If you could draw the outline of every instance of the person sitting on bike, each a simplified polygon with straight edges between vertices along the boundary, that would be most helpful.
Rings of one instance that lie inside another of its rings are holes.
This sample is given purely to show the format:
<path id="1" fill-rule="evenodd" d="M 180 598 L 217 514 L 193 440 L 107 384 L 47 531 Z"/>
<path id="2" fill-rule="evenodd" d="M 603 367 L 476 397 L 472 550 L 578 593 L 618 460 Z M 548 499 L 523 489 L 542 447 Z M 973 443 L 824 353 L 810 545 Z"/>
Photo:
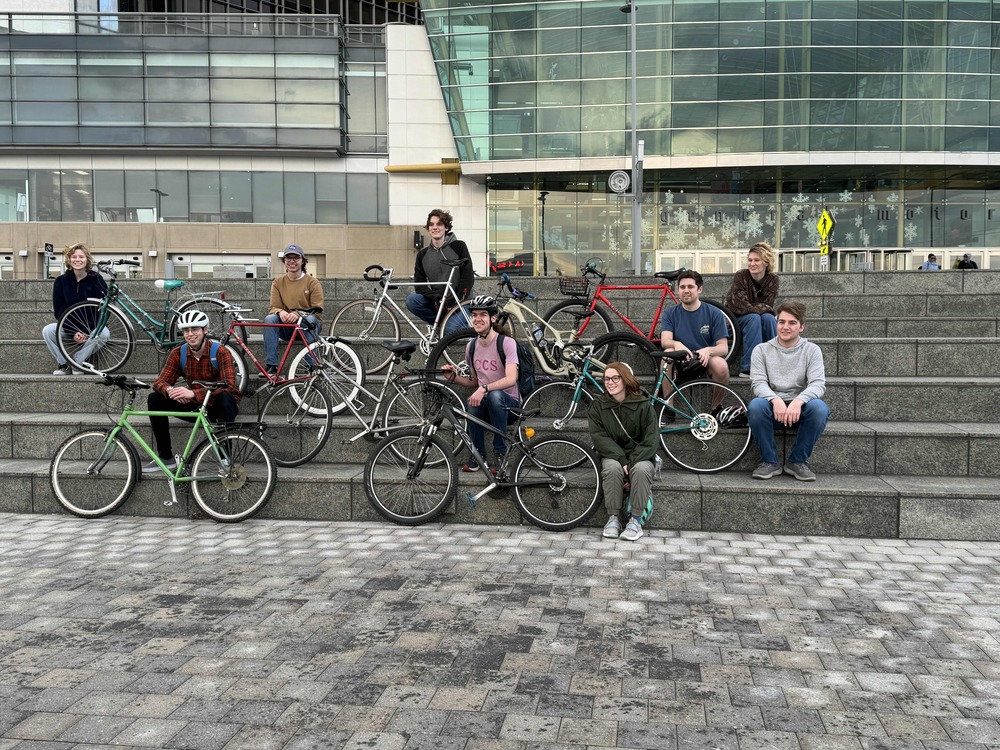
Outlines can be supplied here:
<path id="1" fill-rule="evenodd" d="M 507 441 L 502 436 L 513 419 L 509 412 L 510 407 L 520 407 L 521 401 L 517 386 L 518 376 L 518 358 L 516 341 L 510 336 L 504 336 L 505 367 L 501 367 L 497 346 L 498 332 L 495 327 L 498 311 L 496 300 L 492 296 L 481 295 L 474 298 L 469 306 L 472 322 L 477 338 L 469 342 L 465 354 L 470 366 L 470 378 L 458 375 L 455 366 L 450 364 L 443 365 L 442 369 L 453 373 L 450 382 L 475 389 L 468 400 L 467 409 L 470 414 L 487 422 L 502 433 L 493 435 L 493 448 L 495 465 L 499 465 L 507 452 Z M 485 457 L 485 432 L 482 427 L 470 421 L 468 425 L 468 432 L 480 456 Z M 479 471 L 479 466 L 474 460 L 463 466 L 465 472 Z"/>
<path id="2" fill-rule="evenodd" d="M 318 280 L 306 273 L 307 261 L 302 248 L 293 244 L 286 248 L 283 255 L 285 274 L 273 280 L 270 292 L 269 312 L 263 321 L 268 324 L 287 323 L 298 323 L 300 316 L 295 309 L 317 309 L 321 314 L 324 304 L 323 290 Z M 277 376 L 279 362 L 278 351 L 279 339 L 287 341 L 292 337 L 292 328 L 265 327 L 264 333 L 266 375 Z M 322 324 L 321 319 L 316 315 L 305 315 L 305 321 L 310 327 L 305 332 L 305 338 L 310 344 L 318 340 Z M 260 377 L 266 376 L 261 372 Z"/>
<path id="3" fill-rule="evenodd" d="M 458 268 L 458 280 L 454 288 L 459 300 L 467 300 L 473 290 L 474 272 L 470 253 L 465 242 L 456 238 L 452 231 L 452 217 L 450 213 L 441 209 L 434 209 L 428 215 L 425 227 L 430 235 L 430 243 L 418 252 L 415 260 L 414 281 L 421 285 L 427 282 L 447 282 L 453 267 L 441 264 L 443 260 L 466 260 L 465 264 Z M 428 324 L 434 324 L 440 302 L 445 295 L 445 286 L 416 286 L 415 292 L 407 296 L 405 303 L 408 310 Z M 464 316 L 455 313 L 447 323 L 444 334 L 449 334 L 467 325 Z"/>
<path id="4" fill-rule="evenodd" d="M 605 505 L 609 517 L 602 534 L 606 538 L 620 538 L 634 542 L 643 536 L 642 523 L 652 512 L 652 486 L 659 433 L 658 422 L 648 395 L 643 392 L 629 365 L 621 362 L 612 362 L 606 366 L 604 373 L 604 394 L 593 401 L 588 416 L 589 430 L 595 449 L 601 458 Z M 630 515 L 623 532 L 620 517 L 626 512 Z M 629 493 L 629 507 L 625 507 L 625 492 Z"/>
<path id="5" fill-rule="evenodd" d="M 89 249 L 82 243 L 77 243 L 64 249 L 66 271 L 55 280 L 53 291 L 53 311 L 57 322 L 69 306 L 90 298 L 105 297 L 109 289 L 103 277 L 93 269 L 93 257 Z M 42 334 L 47 347 L 56 360 L 57 368 L 53 371 L 53 375 L 69 375 L 74 373 L 73 364 L 65 361 L 57 340 L 58 322 L 45 325 Z M 110 338 L 110 331 L 106 327 L 100 336 L 81 348 L 77 354 L 77 362 L 83 363 Z M 90 331 L 75 331 L 72 336 L 77 344 L 85 344 L 89 335 Z"/>
<path id="6" fill-rule="evenodd" d="M 700 298 L 703 288 L 703 279 L 700 273 L 687 269 L 677 276 L 677 287 L 680 303 L 664 311 L 661 321 L 661 345 L 664 350 L 679 350 L 688 352 L 688 358 L 674 367 L 674 379 L 678 384 L 706 376 L 712 380 L 724 384 L 729 383 L 729 371 L 726 356 L 728 352 L 728 331 L 725 318 L 717 307 L 701 302 Z"/>
<path id="7" fill-rule="evenodd" d="M 774 272 L 775 252 L 767 242 L 760 242 L 753 245 L 748 252 L 747 267 L 735 274 L 730 288 L 725 297 L 725 305 L 736 315 L 743 334 L 743 349 L 740 367 L 740 377 L 749 378 L 752 352 L 759 345 L 774 338 L 777 334 L 774 306 L 780 285 L 779 277 Z"/>
<path id="8" fill-rule="evenodd" d="M 205 396 L 205 388 L 192 384 L 196 381 L 215 382 L 226 381 L 228 388 L 215 391 L 210 396 L 207 412 L 210 421 L 218 423 L 232 423 L 237 418 L 240 395 L 233 358 L 226 347 L 220 346 L 208 338 L 209 317 L 203 311 L 192 309 L 181 313 L 176 327 L 182 332 L 186 343 L 171 351 L 158 378 L 152 385 L 147 401 L 149 411 L 169 411 L 194 412 L 200 408 Z M 176 467 L 169 429 L 168 417 L 163 416 L 149 416 L 157 454 L 170 470 Z M 160 469 L 154 461 L 143 466 L 142 473 L 154 473 Z M 188 386 L 176 385 L 182 376 Z"/>

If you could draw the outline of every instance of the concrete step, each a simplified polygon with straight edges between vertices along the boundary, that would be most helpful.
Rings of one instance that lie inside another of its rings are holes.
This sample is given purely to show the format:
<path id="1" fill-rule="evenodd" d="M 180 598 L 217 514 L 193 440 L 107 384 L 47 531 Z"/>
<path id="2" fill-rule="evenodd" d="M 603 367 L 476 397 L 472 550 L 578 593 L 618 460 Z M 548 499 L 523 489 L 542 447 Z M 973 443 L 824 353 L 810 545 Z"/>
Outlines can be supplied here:
<path id="1" fill-rule="evenodd" d="M 827 376 L 868 377 L 989 377 L 1000 373 L 1000 338 L 950 338 L 945 340 L 932 338 L 857 338 L 837 339 L 811 338 L 823 351 Z"/>
<path id="2" fill-rule="evenodd" d="M 818 472 L 860 475 L 905 474 L 917 476 L 1000 477 L 1000 463 L 994 459 L 1000 448 L 1000 424 L 985 424 L 897 422 L 830 422 L 810 462 Z M 111 421 L 105 414 L 43 413 L 0 413 L 0 458 L 48 460 L 66 437 L 79 430 L 91 427 L 109 428 Z M 357 437 L 364 429 L 352 418 L 337 416 L 328 442 L 313 462 L 364 464 L 375 441 L 370 437 Z M 745 456 L 728 471 L 750 473 L 758 461 L 758 452 L 752 444 Z M 171 424 L 174 449 L 182 449 L 191 428 L 176 420 Z M 585 418 L 577 418 L 562 432 L 586 442 L 589 437 Z M 792 434 L 785 439 L 778 435 L 779 457 L 789 453 L 795 438 Z M 147 419 L 138 416 L 133 423 L 145 440 L 151 440 Z M 241 411 L 241 421 L 255 421 L 253 399 L 248 399 Z M 539 420 L 533 420 L 539 438 L 553 435 L 556 431 Z M 669 464 L 666 454 L 661 451 L 665 464 Z M 459 457 L 464 463 L 468 458 L 463 454 Z"/>
<path id="3" fill-rule="evenodd" d="M 822 473 L 816 482 L 804 483 L 785 475 L 762 483 L 744 473 L 727 473 L 704 476 L 666 470 L 654 487 L 655 510 L 648 528 L 748 533 L 983 540 L 1000 541 L 1000 493 L 993 478 L 967 478 L 957 484 L 952 478 L 896 475 L 858 476 Z M 351 464 L 314 464 L 280 472 L 275 492 L 260 517 L 385 523 L 368 504 L 363 487 L 361 466 Z M 29 459 L 0 459 L 0 512 L 65 514 L 50 490 L 47 463 Z M 510 498 L 484 497 L 473 510 L 464 499 L 465 492 L 482 486 L 482 476 L 460 474 L 458 496 L 440 523 L 515 524 L 520 519 Z M 130 500 L 119 510 L 120 514 L 162 516 L 191 515 L 196 507 L 190 499 L 181 507 L 163 505 L 170 498 L 166 483 L 160 475 L 152 475 L 140 481 Z M 606 520 L 600 508 L 589 522 L 598 527 Z"/>
<path id="4" fill-rule="evenodd" d="M 993 338 L 1000 335 L 1000 319 L 993 317 L 981 317 L 935 318 L 931 320 L 920 318 L 886 317 L 860 318 L 851 317 L 841 318 L 810 318 L 807 322 L 805 333 L 810 340 L 837 339 L 852 339 L 911 338 L 930 339 Z"/>

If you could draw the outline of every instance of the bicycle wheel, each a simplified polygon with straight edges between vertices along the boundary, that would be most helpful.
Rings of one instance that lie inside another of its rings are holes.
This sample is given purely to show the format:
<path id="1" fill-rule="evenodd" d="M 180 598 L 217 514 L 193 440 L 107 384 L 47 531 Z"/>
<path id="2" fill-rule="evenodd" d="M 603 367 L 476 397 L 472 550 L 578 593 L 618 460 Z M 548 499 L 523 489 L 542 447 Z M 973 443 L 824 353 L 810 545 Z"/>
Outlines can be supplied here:
<path id="1" fill-rule="evenodd" d="M 594 308 L 594 314 L 581 320 L 580 316 L 586 315 L 591 304 L 585 299 L 568 299 L 560 302 L 549 309 L 542 317 L 547 322 L 554 328 L 560 331 L 577 331 L 582 328 L 575 339 L 593 340 L 609 333 L 614 329 L 612 318 L 603 307 L 599 306 Z"/>
<path id="2" fill-rule="evenodd" d="M 466 362 L 466 351 L 469 342 L 475 339 L 477 334 L 471 329 L 461 329 L 441 339 L 428 356 L 426 365 L 428 369 L 440 369 L 443 364 L 461 365 Z"/>
<path id="3" fill-rule="evenodd" d="M 543 436 L 550 435 L 552 431 L 561 432 L 572 428 L 580 430 L 588 430 L 587 417 L 594 395 L 584 387 L 577 396 L 577 381 L 554 381 L 543 385 L 530 394 L 523 404 L 523 410 L 527 412 L 538 410 L 542 413 L 519 422 L 519 432 L 523 437 L 525 428 L 533 428 L 536 435 Z"/>
<path id="4" fill-rule="evenodd" d="M 211 338 L 219 339 L 229 331 L 230 317 L 225 311 L 232 303 L 214 297 L 197 297 L 186 300 L 177 307 L 177 313 L 170 318 L 169 333 L 171 340 L 179 343 L 183 341 L 183 336 L 176 326 L 179 315 L 190 309 L 202 310 L 209 318 L 208 334 Z M 236 325 L 233 330 L 235 335 L 247 342 L 247 330 L 245 326 Z"/>
<path id="5" fill-rule="evenodd" d="M 442 402 L 461 410 L 465 410 L 465 402 L 454 390 L 444 383 L 430 380 L 417 380 L 401 385 L 402 390 L 395 393 L 387 404 L 382 421 L 383 426 L 393 431 L 413 428 L 421 426 L 427 417 L 436 416 Z M 459 435 L 459 429 L 453 425 L 443 424 L 436 434 L 448 446 L 452 455 L 458 455 L 465 446 Z M 466 430 L 466 420 L 462 419 L 460 425 L 461 430 Z M 426 388 L 434 389 L 435 394 L 427 394 Z"/>
<path id="6" fill-rule="evenodd" d="M 322 338 L 311 346 L 312 352 L 322 357 L 320 364 L 322 371 L 318 381 L 328 396 L 332 414 L 337 414 L 346 409 L 346 401 L 356 401 L 360 386 L 364 384 L 365 373 L 359 357 L 353 348 L 342 342 L 332 342 L 327 338 Z M 294 356 L 289 369 L 289 379 L 301 378 L 309 375 L 309 367 L 306 361 L 310 351 L 304 347 Z M 303 383 L 296 383 L 292 394 L 297 395 Z"/>
<path id="7" fill-rule="evenodd" d="M 233 360 L 238 389 L 242 393 L 246 391 L 249 380 L 249 375 L 246 363 L 241 353 L 237 348 L 230 344 L 226 344 L 225 348 L 229 353 Z"/>
<path id="8" fill-rule="evenodd" d="M 57 450 L 50 465 L 50 482 L 53 493 L 64 508 L 74 515 L 91 518 L 106 515 L 121 506 L 132 492 L 138 476 L 138 463 L 131 445 L 120 435 L 109 441 L 109 432 L 104 430 L 87 430 L 71 435 Z"/>
<path id="9" fill-rule="evenodd" d="M 450 448 L 438 435 L 423 437 L 420 428 L 391 433 L 376 445 L 366 461 L 364 475 L 365 492 L 371 504 L 379 514 L 391 522 L 403 525 L 416 525 L 434 520 L 442 514 L 454 497 L 458 481 L 457 467 L 450 455 Z"/>
<path id="10" fill-rule="evenodd" d="M 132 323 L 121 310 L 100 300 L 86 300 L 75 304 L 66 309 L 57 324 L 57 340 L 61 351 L 67 362 L 84 365 L 102 373 L 111 373 L 122 367 L 132 354 L 135 344 L 135 336 Z M 74 337 L 76 333 L 83 333 L 87 338 L 82 342 L 77 342 Z"/>
<path id="11" fill-rule="evenodd" d="M 221 460 L 207 439 L 195 449 L 191 469 L 193 498 L 204 513 L 217 521 L 228 523 L 241 521 L 257 513 L 268 501 L 273 493 L 277 476 L 275 462 L 266 444 L 255 435 L 245 432 L 220 433 L 218 446 L 225 452 Z"/>
<path id="12" fill-rule="evenodd" d="M 558 437 L 524 445 L 528 453 L 520 457 L 513 474 L 514 498 L 522 517 L 539 528 L 554 531 L 565 531 L 585 523 L 602 503 L 603 495 L 599 458 L 595 452 L 575 440 L 565 437 Z"/>
<path id="13" fill-rule="evenodd" d="M 711 473 L 723 470 L 737 462 L 748 449 L 751 437 L 749 426 L 745 418 L 722 426 L 712 412 L 730 407 L 746 408 L 744 402 L 730 387 L 707 380 L 698 380 L 680 386 L 661 408 L 659 417 L 660 441 L 669 458 L 681 468 L 698 473 Z"/>
<path id="14" fill-rule="evenodd" d="M 622 362 L 630 366 L 635 376 L 646 390 L 652 390 L 659 374 L 660 360 L 655 355 L 656 350 L 653 344 L 646 339 L 628 331 L 615 331 L 594 341 L 594 357 L 605 365 L 617 361 Z"/>
<path id="15" fill-rule="evenodd" d="M 262 439 L 279 466 L 288 467 L 297 466 L 307 462 L 316 456 L 328 441 L 332 425 L 332 415 L 328 396 L 315 378 L 303 383 L 286 383 L 274 389 L 259 412 L 258 422 L 263 424 Z"/>
<path id="16" fill-rule="evenodd" d="M 702 302 L 718 309 L 722 314 L 726 322 L 728 334 L 727 338 L 728 346 L 728 351 L 725 357 L 726 362 L 734 362 L 738 363 L 742 353 L 742 329 L 738 323 L 737 317 L 722 304 L 709 299 L 701 299 Z"/>
<path id="17" fill-rule="evenodd" d="M 471 300 L 466 300 L 461 303 L 461 305 L 450 308 L 444 317 L 439 328 L 442 332 L 448 330 L 448 325 L 454 315 L 462 315 L 461 308 L 468 308 L 471 304 Z M 466 311 L 469 320 L 463 320 L 462 328 L 471 328 L 471 313 Z"/>
<path id="18" fill-rule="evenodd" d="M 331 324 L 330 333 L 346 341 L 356 352 L 366 373 L 374 374 L 383 370 L 391 362 L 391 353 L 380 345 L 383 340 L 400 341 L 400 327 L 394 311 L 384 305 L 379 308 L 377 300 L 363 299 L 351 302 L 343 306 L 335 315 Z"/>

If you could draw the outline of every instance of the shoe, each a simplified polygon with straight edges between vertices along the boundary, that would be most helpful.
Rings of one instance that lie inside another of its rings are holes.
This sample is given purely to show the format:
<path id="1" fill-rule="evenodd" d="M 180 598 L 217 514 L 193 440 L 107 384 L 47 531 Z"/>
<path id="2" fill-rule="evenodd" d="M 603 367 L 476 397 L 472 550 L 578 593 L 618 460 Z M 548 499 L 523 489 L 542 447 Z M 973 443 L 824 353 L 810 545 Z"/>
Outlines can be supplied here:
<path id="1" fill-rule="evenodd" d="M 717 418 L 719 413 L 722 409 L 722 407 L 723 406 L 719 405 L 714 407 L 711 410 L 711 415 L 713 418 Z"/>
<path id="2" fill-rule="evenodd" d="M 805 461 L 800 463 L 785 463 L 784 472 L 802 481 L 816 481 L 816 474 L 810 468 Z"/>
<path id="3" fill-rule="evenodd" d="M 468 473 L 472 473 L 480 471 L 480 466 L 474 463 L 472 464 L 466 464 L 462 466 L 462 472 Z"/>
<path id="4" fill-rule="evenodd" d="M 748 379 L 752 376 L 751 375 L 749 371 L 740 371 L 738 375 L 739 378 Z"/>
<path id="5" fill-rule="evenodd" d="M 155 461 L 151 461 L 143 465 L 142 470 L 142 474 L 154 474 L 161 471 L 160 466 Z M 172 458 L 163 460 L 166 468 L 172 470 L 176 469 L 176 460 Z"/>
<path id="6" fill-rule="evenodd" d="M 67 364 L 60 365 L 53 371 L 52 375 L 72 375 L 74 372 L 72 366 L 67 363 Z"/>
<path id="7" fill-rule="evenodd" d="M 638 519 L 634 517 L 631 517 L 625 527 L 619 538 L 628 541 L 635 541 L 643 536 L 643 531 Z"/>
<path id="8" fill-rule="evenodd" d="M 259 372 L 258 377 L 262 379 L 272 379 L 278 376 L 278 367 L 275 365 L 266 365 L 265 372 L 267 373 Z"/>
<path id="9" fill-rule="evenodd" d="M 621 524 L 619 518 L 615 516 L 610 517 L 603 530 L 602 535 L 605 538 L 615 539 L 619 537 L 621 533 Z"/>
<path id="10" fill-rule="evenodd" d="M 781 465 L 774 463 L 760 462 L 751 475 L 755 479 L 767 480 L 782 473 L 782 469 Z"/>

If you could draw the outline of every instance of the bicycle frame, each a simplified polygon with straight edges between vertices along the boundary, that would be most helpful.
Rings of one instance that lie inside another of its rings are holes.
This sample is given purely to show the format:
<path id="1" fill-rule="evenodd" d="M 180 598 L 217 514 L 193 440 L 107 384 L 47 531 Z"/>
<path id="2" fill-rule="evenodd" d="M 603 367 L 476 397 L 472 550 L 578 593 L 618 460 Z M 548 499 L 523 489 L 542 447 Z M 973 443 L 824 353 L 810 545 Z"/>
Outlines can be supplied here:
<path id="1" fill-rule="evenodd" d="M 236 341 L 242 351 L 266 378 L 270 386 L 276 386 L 291 382 L 302 382 L 314 377 L 311 374 L 295 378 L 282 378 L 280 374 L 284 369 L 295 342 L 300 341 L 307 348 L 315 363 L 323 360 L 305 336 L 305 330 L 301 325 L 301 321 L 296 323 L 266 323 L 252 319 L 245 319 L 234 314 L 227 332 L 222 338 L 221 343 L 224 347 L 230 340 Z M 278 374 L 274 376 L 268 375 L 265 366 L 261 364 L 246 342 L 236 331 L 237 327 L 252 328 L 275 328 L 294 329 L 288 341 L 278 366 Z"/>
<path id="2" fill-rule="evenodd" d="M 659 341 L 659 333 L 658 328 L 666 299 L 669 297 L 673 303 L 677 305 L 677 300 L 669 284 L 643 285 L 608 285 L 601 283 L 597 287 L 587 311 L 593 312 L 599 302 L 603 302 L 605 306 L 617 315 L 629 328 L 637 334 L 651 340 Z M 627 315 L 605 296 L 605 291 L 650 291 L 659 289 L 660 293 L 659 301 L 648 331 L 646 332 L 637 327 Z M 583 334 L 590 322 L 590 317 L 583 320 L 579 328 L 577 338 L 583 338 Z"/>

